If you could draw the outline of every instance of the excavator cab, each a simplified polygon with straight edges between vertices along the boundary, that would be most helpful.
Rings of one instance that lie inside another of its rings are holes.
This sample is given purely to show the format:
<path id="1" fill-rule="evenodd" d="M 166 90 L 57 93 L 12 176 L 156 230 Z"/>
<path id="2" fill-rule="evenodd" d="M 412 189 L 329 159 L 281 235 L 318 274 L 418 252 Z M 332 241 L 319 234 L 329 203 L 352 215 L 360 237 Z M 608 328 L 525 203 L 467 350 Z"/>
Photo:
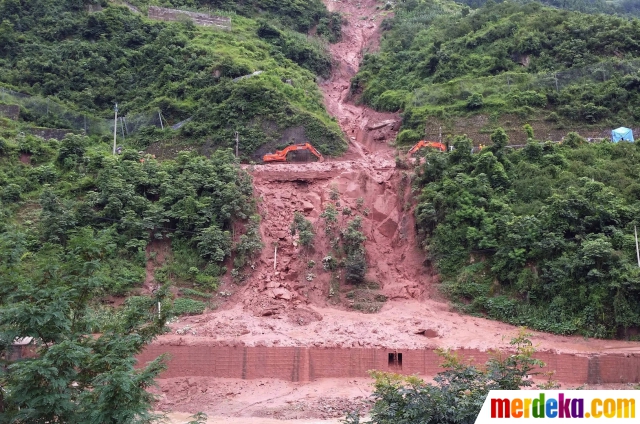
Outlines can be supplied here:
<path id="1" fill-rule="evenodd" d="M 307 143 L 302 143 L 300 144 L 295 144 L 287 147 L 281 151 L 277 151 L 272 154 L 267 154 L 263 156 L 263 160 L 265 163 L 280 162 L 287 162 L 287 154 L 293 151 L 305 150 L 317 157 L 319 162 L 324 162 L 324 158 L 311 144 Z"/>

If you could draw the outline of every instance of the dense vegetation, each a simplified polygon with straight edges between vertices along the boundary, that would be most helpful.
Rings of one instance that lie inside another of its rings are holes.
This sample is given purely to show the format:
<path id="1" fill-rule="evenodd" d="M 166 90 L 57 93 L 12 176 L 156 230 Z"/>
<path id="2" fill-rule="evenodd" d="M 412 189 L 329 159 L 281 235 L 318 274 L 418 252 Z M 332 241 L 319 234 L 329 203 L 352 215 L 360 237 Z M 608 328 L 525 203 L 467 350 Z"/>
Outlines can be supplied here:
<path id="1" fill-rule="evenodd" d="M 337 40 L 341 35 L 341 27 L 335 24 L 341 20 L 339 14 L 334 12 L 328 12 L 321 0 L 309 0 L 302 2 L 298 0 L 252 0 L 239 2 L 235 0 L 131 0 L 130 4 L 137 6 L 143 11 L 147 6 L 152 5 L 190 10 L 206 11 L 217 10 L 235 13 L 248 17 L 265 16 L 272 20 L 276 20 L 283 25 L 301 32 L 306 32 L 316 25 L 319 33 L 330 39 Z"/>
<path id="2" fill-rule="evenodd" d="M 639 122 L 640 99 L 637 60 L 640 56 L 640 21 L 605 15 L 596 15 L 546 8 L 537 3 L 520 4 L 509 2 L 499 4 L 491 3 L 470 13 L 461 6 L 445 2 L 415 0 L 397 4 L 395 17 L 385 22 L 386 31 L 379 53 L 365 55 L 360 72 L 352 81 L 352 91 L 361 93 L 362 100 L 380 110 L 403 111 L 403 129 L 414 132 L 406 133 L 399 140 L 412 141 L 423 133 L 426 119 L 431 116 L 442 118 L 480 114 L 497 115 L 514 112 L 524 118 L 539 116 L 546 119 L 553 125 L 564 123 L 605 127 L 625 124 L 629 126 Z"/>
<path id="3" fill-rule="evenodd" d="M 162 357 L 140 369 L 134 369 L 135 355 L 162 330 L 168 314 L 157 311 L 156 304 L 164 301 L 164 291 L 160 291 L 155 298 L 129 298 L 125 307 L 116 313 L 98 317 L 91 306 L 103 293 L 106 279 L 104 261 L 111 255 L 114 247 L 107 234 L 86 227 L 70 233 L 65 246 L 55 243 L 46 243 L 38 249 L 33 249 L 32 235 L 22 232 L 0 233 L 0 423 L 47 423 L 52 422 L 75 423 L 150 423 L 154 415 L 150 414 L 152 397 L 146 390 L 164 367 Z M 15 361 L 15 350 L 9 345 L 16 340 L 30 342 L 30 357 Z"/>
<path id="4" fill-rule="evenodd" d="M 104 144 L 91 144 L 89 138 L 71 135 L 60 143 L 46 142 L 28 135 L 17 136 L 17 144 L 0 137 L 0 213 L 3 218 L 0 224 L 0 236 L 23 238 L 27 251 L 36 252 L 44 245 L 53 244 L 67 250 L 70 239 L 78 232 L 90 231 L 108 247 L 107 254 L 101 257 L 99 268 L 104 277 L 101 287 L 104 294 L 120 295 L 141 284 L 144 274 L 145 250 L 150 240 L 171 238 L 178 262 L 156 277 L 164 282 L 174 275 L 181 281 L 188 281 L 203 289 L 215 289 L 217 278 L 227 270 L 222 264 L 233 252 L 236 267 L 239 273 L 253 252 L 260 249 L 260 241 L 255 229 L 257 225 L 253 204 L 251 179 L 247 173 L 239 169 L 230 151 L 218 150 L 208 159 L 193 153 L 180 153 L 175 161 L 158 162 L 148 158 L 141 162 L 138 153 L 125 150 L 121 156 L 111 156 L 109 146 Z M 237 221 L 246 221 L 246 236 L 232 238 L 232 224 Z"/>
<path id="5" fill-rule="evenodd" d="M 498 352 L 487 362 L 483 368 L 465 363 L 464 359 L 447 351 L 440 352 L 445 370 L 434 377 L 435 384 L 426 383 L 417 377 L 375 372 L 371 375 L 376 379 L 375 388 L 371 398 L 375 401 L 368 424 L 452 424 L 456 423 L 468 424 L 475 423 L 485 399 L 491 390 L 520 390 L 534 385 L 527 376 L 541 374 L 535 370 L 545 364 L 531 357 L 536 350 L 527 338 L 528 334 L 522 332 L 511 340 L 513 354 L 505 354 Z M 361 424 L 358 413 L 350 413 L 344 423 L 349 424 Z M 551 389 L 560 387 L 554 382 L 550 380 L 536 387 L 540 389 Z"/>
<path id="6" fill-rule="evenodd" d="M 638 16 L 640 13 L 640 5 L 634 0 L 616 0 L 612 1 L 600 0 L 510 0 L 510 1 L 524 4 L 526 3 L 537 2 L 546 5 L 558 8 L 578 11 L 587 13 L 630 14 Z M 492 1 L 496 3 L 502 3 L 504 0 L 455 0 L 456 2 L 467 5 L 473 8 L 481 7 Z"/>
<path id="7" fill-rule="evenodd" d="M 319 11 L 319 1 L 301 5 L 277 8 L 286 25 L 281 25 L 267 14 L 260 21 L 232 14 L 232 31 L 198 28 L 188 21 L 175 23 L 152 22 L 122 6 L 105 3 L 103 12 L 87 13 L 82 2 L 41 0 L 25 4 L 12 0 L 2 0 L 0 4 L 0 82 L 28 92 L 57 98 L 77 109 L 108 117 L 112 112 L 114 103 L 118 102 L 121 114 L 159 108 L 170 124 L 193 116 L 192 121 L 177 131 L 156 132 L 130 141 L 139 148 L 159 139 L 187 140 L 191 144 L 205 144 L 211 147 L 232 147 L 236 130 L 243 142 L 240 151 L 244 158 L 256 157 L 256 150 L 267 143 L 267 149 L 290 142 L 282 136 L 287 128 L 300 128 L 306 137 L 326 154 L 337 154 L 346 148 L 337 124 L 324 111 L 321 95 L 315 83 L 315 75 L 328 75 L 331 65 L 328 54 L 321 41 L 310 40 L 290 28 L 301 29 L 327 21 L 327 38 L 336 39 L 339 35 L 333 17 Z M 264 71 L 260 75 L 233 81 L 256 71 Z"/>
<path id="8" fill-rule="evenodd" d="M 640 209 L 640 187 L 636 180 L 640 172 L 638 147 L 630 143 L 589 144 L 573 133 L 560 145 L 532 140 L 523 150 L 506 149 L 508 141 L 504 132 L 499 128 L 492 136 L 493 144 L 478 154 L 470 154 L 471 140 L 458 136 L 453 153 L 430 153 L 418 176 L 417 183 L 422 190 L 416 212 L 419 230 L 424 237 L 424 248 L 442 276 L 443 290 L 455 300 L 461 310 L 528 327 L 563 334 L 579 333 L 586 336 L 605 337 L 625 336 L 627 329 L 640 327 L 640 269 L 636 263 L 634 229 Z"/>
<path id="9" fill-rule="evenodd" d="M 20 132 L 26 124 L 0 119 L 0 361 L 8 361 L 8 368 L 0 367 L 1 422 L 101 422 L 123 423 L 148 422 L 151 397 L 145 390 L 163 368 L 160 360 L 134 373 L 134 358 L 153 337 L 166 331 L 164 324 L 171 315 L 201 313 L 206 306 L 215 307 L 213 297 L 220 278 L 231 264 L 234 280 L 241 281 L 251 269 L 252 258 L 262 249 L 249 174 L 240 169 L 231 151 L 219 149 L 208 159 L 192 152 L 183 152 L 174 159 L 160 162 L 127 149 L 119 156 L 111 156 L 111 146 L 83 136 L 69 135 L 61 142 L 43 140 Z M 154 250 L 148 250 L 151 240 L 172 246 L 149 284 L 145 284 L 145 265 L 154 259 Z M 31 336 L 37 357 L 17 362 L 10 361 L 12 341 Z M 105 299 L 128 295 L 123 308 L 110 307 Z M 170 286 L 179 286 L 180 299 L 169 293 Z"/>

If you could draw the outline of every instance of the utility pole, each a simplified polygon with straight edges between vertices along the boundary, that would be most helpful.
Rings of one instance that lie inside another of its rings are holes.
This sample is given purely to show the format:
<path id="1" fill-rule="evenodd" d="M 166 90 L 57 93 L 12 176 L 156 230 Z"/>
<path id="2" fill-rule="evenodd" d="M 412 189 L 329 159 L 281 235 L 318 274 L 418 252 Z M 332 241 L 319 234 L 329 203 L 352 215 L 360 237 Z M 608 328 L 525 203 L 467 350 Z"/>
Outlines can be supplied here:
<path id="1" fill-rule="evenodd" d="M 278 244 L 276 241 L 274 244 L 274 272 L 276 271 L 277 261 L 277 254 Z"/>
<path id="2" fill-rule="evenodd" d="M 114 134 L 113 151 L 113 155 L 117 154 L 116 153 L 116 148 L 117 128 L 117 123 L 118 107 L 116 102 L 115 107 L 114 127 Z"/>
<path id="3" fill-rule="evenodd" d="M 239 153 L 239 135 L 237 131 L 235 133 L 236 141 L 235 154 L 236 158 L 238 157 Z"/>
<path id="4" fill-rule="evenodd" d="M 640 250 L 638 246 L 638 239 L 637 232 L 637 228 L 638 227 L 634 226 L 635 237 L 636 249 L 638 264 L 639 268 L 640 266 Z"/>

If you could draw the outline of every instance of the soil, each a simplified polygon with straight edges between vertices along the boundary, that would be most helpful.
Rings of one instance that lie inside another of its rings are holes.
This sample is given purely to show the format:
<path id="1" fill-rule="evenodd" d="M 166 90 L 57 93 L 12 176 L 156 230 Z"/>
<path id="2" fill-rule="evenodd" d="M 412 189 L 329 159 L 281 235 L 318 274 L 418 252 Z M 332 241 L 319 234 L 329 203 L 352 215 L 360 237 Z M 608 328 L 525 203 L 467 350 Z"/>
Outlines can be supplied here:
<path id="1" fill-rule="evenodd" d="M 31 165 L 31 157 L 32 155 L 28 153 L 20 153 L 20 155 L 19 159 L 21 163 L 29 165 L 30 163 Z"/>
<path id="2" fill-rule="evenodd" d="M 357 410 L 368 411 L 371 404 L 368 398 L 371 392 L 370 379 L 325 379 L 303 384 L 268 379 L 256 380 L 226 379 L 217 379 L 197 377 L 184 378 L 164 379 L 159 381 L 159 386 L 151 391 L 160 398 L 156 406 L 159 411 L 171 413 L 187 412 L 191 414 L 203 410 L 210 416 L 243 419 L 242 422 L 261 423 L 270 423 L 274 420 L 294 420 L 303 419 L 307 422 L 318 422 L 309 420 L 331 420 L 345 417 L 345 411 Z"/>
<path id="3" fill-rule="evenodd" d="M 504 348 L 517 332 L 516 328 L 503 323 L 457 314 L 439 295 L 436 287 L 438 279 L 419 247 L 415 236 L 410 175 L 396 167 L 393 143 L 400 125 L 398 114 L 376 112 L 355 103 L 350 92 L 350 80 L 357 71 L 363 52 L 377 48 L 382 20 L 388 15 L 375 0 L 349 1 L 324 0 L 329 10 L 341 12 L 347 21 L 343 28 L 343 41 L 329 46 L 336 65 L 331 78 L 320 83 L 328 112 L 337 118 L 350 144 L 345 156 L 320 163 L 293 163 L 246 166 L 253 178 L 261 221 L 260 230 L 265 247 L 242 282 L 224 281 L 219 294 L 223 300 L 218 310 L 198 316 L 184 317 L 170 325 L 173 335 L 162 336 L 157 342 L 170 344 L 180 338 L 180 344 L 274 346 L 425 348 L 441 347 L 480 349 Z M 275 380 L 240 380 L 190 377 L 160 380 L 158 410 L 195 413 L 202 410 L 211 416 L 226 417 L 221 422 L 271 423 L 273 419 L 328 419 L 341 416 L 344 410 L 365 407 L 372 386 L 369 379 L 320 380 L 304 384 Z M 332 251 L 321 213 L 332 202 L 332 191 L 339 194 L 338 221 L 343 229 L 355 214 L 361 215 L 368 267 L 366 288 L 361 289 L 343 282 L 337 287 L 331 273 L 323 269 L 323 258 Z M 531 340 L 542 350 L 581 353 L 603 352 L 640 352 L 639 343 L 564 337 L 535 332 Z M 316 236 L 312 248 L 301 247 L 297 236 L 291 236 L 290 228 L 295 212 L 299 212 L 312 222 Z M 376 314 L 365 314 L 355 310 L 370 298 L 388 298 Z M 186 422 L 186 417 L 175 415 L 173 422 Z M 291 421 L 309 423 L 318 421 Z"/>

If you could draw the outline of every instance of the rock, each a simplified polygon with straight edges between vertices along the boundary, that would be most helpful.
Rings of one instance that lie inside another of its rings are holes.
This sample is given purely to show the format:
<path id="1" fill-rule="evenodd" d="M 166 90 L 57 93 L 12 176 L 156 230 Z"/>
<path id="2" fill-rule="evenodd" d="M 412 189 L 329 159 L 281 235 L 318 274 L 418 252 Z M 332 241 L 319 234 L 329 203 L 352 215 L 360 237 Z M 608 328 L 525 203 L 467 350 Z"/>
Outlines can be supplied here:
<path id="1" fill-rule="evenodd" d="M 384 222 L 377 227 L 378 231 L 386 237 L 391 239 L 394 235 L 397 229 L 398 225 L 396 221 L 395 221 L 390 217 L 384 221 Z"/>
<path id="2" fill-rule="evenodd" d="M 390 124 L 394 124 L 395 122 L 395 120 L 387 120 L 383 121 L 367 125 L 367 130 L 375 130 L 381 128 Z"/>
<path id="3" fill-rule="evenodd" d="M 281 198 L 286 199 L 290 199 L 291 197 L 291 193 L 287 191 L 280 192 Z"/>
<path id="4" fill-rule="evenodd" d="M 416 334 L 420 334 L 425 336 L 429 338 L 434 338 L 439 337 L 439 335 L 437 331 L 430 329 L 419 329 L 414 333 Z"/>
<path id="5" fill-rule="evenodd" d="M 276 231 L 275 233 L 274 231 L 274 236 L 277 238 L 282 240 L 287 238 L 288 233 L 285 231 Z"/>
<path id="6" fill-rule="evenodd" d="M 309 212 L 313 210 L 314 208 L 313 204 L 307 201 L 303 201 L 302 204 L 302 208 L 304 212 Z"/>
<path id="7" fill-rule="evenodd" d="M 274 298 L 278 299 L 291 300 L 292 296 L 290 291 L 286 289 L 282 288 L 277 288 L 272 291 L 273 295 Z"/>

